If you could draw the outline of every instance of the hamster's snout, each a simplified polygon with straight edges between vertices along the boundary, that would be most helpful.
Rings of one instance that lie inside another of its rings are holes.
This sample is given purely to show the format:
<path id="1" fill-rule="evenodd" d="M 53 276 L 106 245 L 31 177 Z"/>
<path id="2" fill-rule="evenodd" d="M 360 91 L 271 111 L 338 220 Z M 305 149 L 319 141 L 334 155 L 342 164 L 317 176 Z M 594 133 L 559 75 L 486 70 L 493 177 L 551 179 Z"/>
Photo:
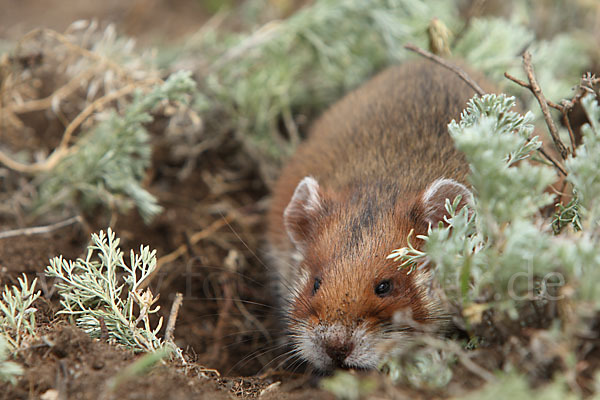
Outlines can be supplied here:
<path id="1" fill-rule="evenodd" d="M 331 358 L 333 364 L 339 367 L 345 367 L 345 362 L 355 347 L 351 337 L 345 329 L 338 325 L 334 325 L 331 329 L 326 330 L 321 344 L 327 356 Z"/>

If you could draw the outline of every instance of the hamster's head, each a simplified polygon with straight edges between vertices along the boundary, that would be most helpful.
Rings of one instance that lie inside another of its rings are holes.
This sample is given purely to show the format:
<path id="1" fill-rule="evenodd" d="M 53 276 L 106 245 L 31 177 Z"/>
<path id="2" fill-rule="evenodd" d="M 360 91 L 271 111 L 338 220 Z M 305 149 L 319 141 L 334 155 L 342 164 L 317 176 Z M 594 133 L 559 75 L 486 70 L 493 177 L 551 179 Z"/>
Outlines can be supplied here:
<path id="1" fill-rule="evenodd" d="M 328 371 L 337 368 L 373 369 L 377 367 L 385 355 L 398 348 L 416 332 L 438 330 L 447 318 L 431 288 L 431 272 L 428 268 L 406 269 L 398 268 L 398 263 L 386 258 L 393 250 L 407 245 L 407 236 L 414 230 L 411 240 L 413 247 L 421 245 L 416 235 L 426 233 L 429 224 L 437 224 L 446 214 L 444 205 L 446 198 L 453 200 L 458 194 L 462 196 L 461 207 L 473 197 L 464 185 L 450 179 L 437 179 L 425 189 L 414 193 L 400 193 L 394 185 L 382 183 L 366 183 L 346 192 L 334 193 L 322 189 L 314 178 L 306 177 L 298 185 L 291 200 L 284 213 L 284 226 L 299 255 L 297 281 L 285 283 L 292 289 L 286 312 L 288 328 L 293 346 L 298 355 L 319 370 Z"/>

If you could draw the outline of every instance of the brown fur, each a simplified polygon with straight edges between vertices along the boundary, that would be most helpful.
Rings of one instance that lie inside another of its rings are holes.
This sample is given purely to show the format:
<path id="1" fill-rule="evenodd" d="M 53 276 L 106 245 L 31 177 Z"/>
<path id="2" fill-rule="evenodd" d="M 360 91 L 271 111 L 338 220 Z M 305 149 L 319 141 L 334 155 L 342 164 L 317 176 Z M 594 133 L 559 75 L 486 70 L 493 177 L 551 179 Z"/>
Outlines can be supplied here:
<path id="1" fill-rule="evenodd" d="M 448 122 L 457 118 L 475 92 L 454 73 L 428 61 L 419 61 L 387 69 L 337 103 L 315 123 L 307 141 L 303 143 L 283 170 L 274 190 L 271 208 L 268 215 L 268 241 L 276 254 L 284 255 L 295 250 L 285 229 L 283 215 L 299 182 L 306 176 L 313 176 L 319 184 L 322 206 L 308 221 L 300 217 L 292 221 L 298 233 L 305 238 L 306 246 L 301 267 L 308 272 L 304 287 L 295 287 L 299 294 L 289 310 L 291 318 L 315 325 L 319 323 L 340 323 L 351 329 L 361 322 L 368 322 L 374 331 L 382 323 L 388 322 L 398 310 L 407 310 L 416 322 L 425 324 L 438 316 L 439 312 L 434 302 L 428 301 L 426 291 L 416 284 L 420 272 L 409 274 L 386 257 L 393 250 L 406 245 L 406 239 L 412 228 L 416 234 L 425 233 L 428 225 L 424 217 L 423 193 L 432 182 L 442 177 L 465 183 L 468 167 L 463 155 L 455 149 L 447 130 Z M 393 290 L 390 296 L 378 297 L 373 288 L 383 279 L 392 279 Z M 283 260 L 276 268 L 294 268 L 290 260 Z M 314 278 L 321 278 L 321 288 L 313 295 Z"/>

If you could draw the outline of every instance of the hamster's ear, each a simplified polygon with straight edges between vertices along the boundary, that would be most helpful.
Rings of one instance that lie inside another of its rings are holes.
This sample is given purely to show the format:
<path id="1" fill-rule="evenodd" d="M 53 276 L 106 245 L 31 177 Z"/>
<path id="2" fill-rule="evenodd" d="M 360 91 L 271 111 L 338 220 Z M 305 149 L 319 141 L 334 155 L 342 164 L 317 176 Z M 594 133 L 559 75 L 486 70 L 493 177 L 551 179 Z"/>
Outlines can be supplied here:
<path id="1" fill-rule="evenodd" d="M 304 252 L 307 240 L 310 237 L 313 225 L 313 221 L 317 216 L 318 212 L 322 210 L 322 200 L 318 182 L 313 178 L 309 176 L 303 179 L 297 186 L 290 202 L 284 212 L 284 225 L 289 236 L 296 247 L 300 252 Z"/>
<path id="2" fill-rule="evenodd" d="M 440 178 L 429 185 L 422 195 L 423 212 L 424 218 L 426 223 L 436 226 L 441 220 L 443 223 L 445 217 L 449 216 L 445 208 L 446 198 L 453 202 L 456 197 L 460 195 L 461 199 L 457 209 L 458 210 L 468 204 L 472 204 L 473 198 L 472 192 L 464 185 L 452 179 Z"/>

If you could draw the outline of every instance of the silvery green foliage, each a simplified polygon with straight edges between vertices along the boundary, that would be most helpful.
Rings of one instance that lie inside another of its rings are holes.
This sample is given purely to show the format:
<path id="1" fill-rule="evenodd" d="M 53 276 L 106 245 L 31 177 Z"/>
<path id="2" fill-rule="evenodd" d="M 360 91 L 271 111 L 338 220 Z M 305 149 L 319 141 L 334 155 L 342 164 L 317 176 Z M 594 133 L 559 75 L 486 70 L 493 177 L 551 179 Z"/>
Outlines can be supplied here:
<path id="1" fill-rule="evenodd" d="M 600 107 L 597 101 L 593 95 L 588 94 L 582 100 L 582 104 L 586 113 L 590 123 L 582 126 L 583 140 L 583 146 L 577 149 L 577 157 L 571 156 L 566 162 L 566 166 L 569 173 L 568 180 L 577 188 L 578 198 L 581 205 L 594 219 L 588 221 L 594 225 L 585 227 L 588 228 L 597 229 L 597 220 L 600 216 L 600 174 L 598 169 L 600 165 Z"/>
<path id="2" fill-rule="evenodd" d="M 542 274 L 554 271 L 559 266 L 551 239 L 551 233 L 535 220 L 539 208 L 549 203 L 550 197 L 543 191 L 556 178 L 553 169 L 544 165 L 535 165 L 522 161 L 541 145 L 536 136 L 532 138 L 531 113 L 522 116 L 511 110 L 515 99 L 502 95 L 486 95 L 481 98 L 475 97 L 470 100 L 459 122 L 453 121 L 449 125 L 449 131 L 458 149 L 464 152 L 471 169 L 470 179 L 475 195 L 474 204 L 457 212 L 458 201 L 447 201 L 446 206 L 450 216 L 445 226 L 436 227 L 424 236 L 426 259 L 434 264 L 436 273 L 449 298 L 466 303 L 481 298 L 484 288 L 490 288 L 498 302 L 526 294 L 540 295 L 538 287 L 533 294 L 528 275 L 531 270 Z"/>
<path id="3" fill-rule="evenodd" d="M 366 375 L 363 379 L 358 375 L 352 374 L 346 371 L 338 370 L 331 377 L 327 377 L 321 380 L 320 386 L 324 389 L 335 395 L 338 400 L 358 400 L 366 397 L 377 388 L 377 382 Z"/>
<path id="4" fill-rule="evenodd" d="M 212 46 L 221 52 L 224 44 L 230 47 L 216 60 L 206 81 L 210 96 L 218 100 L 218 105 L 232 115 L 238 132 L 249 137 L 273 156 L 281 156 L 281 150 L 290 150 L 276 140 L 278 119 L 282 116 L 290 123 L 292 110 L 312 111 L 321 109 L 347 91 L 355 87 L 380 68 L 390 63 L 406 59 L 410 53 L 401 47 L 409 40 L 423 47 L 427 43 L 426 28 L 434 14 L 450 26 L 456 26 L 456 6 L 451 2 L 440 0 L 343 0 L 320 0 L 282 21 L 272 22 L 250 35 L 241 35 L 226 42 L 216 41 Z"/>
<path id="5" fill-rule="evenodd" d="M 543 191 L 556 177 L 552 168 L 541 164 L 515 163 L 540 146 L 536 138 L 528 139 L 531 132 L 529 115 L 523 117 L 509 110 L 514 102 L 505 96 L 486 95 L 482 98 L 472 98 L 459 123 L 453 121 L 448 127 L 457 147 L 464 152 L 472 170 L 470 178 L 475 196 L 472 213 L 464 209 L 456 211 L 457 201 L 445 203 L 449 214 L 446 226 L 440 225 L 421 237 L 425 242 L 425 249 L 417 251 L 410 248 L 399 249 L 392 254 L 406 265 L 432 262 L 436 273 L 449 298 L 467 304 L 473 301 L 485 301 L 495 303 L 510 311 L 514 311 L 518 300 L 547 297 L 558 293 L 549 290 L 568 283 L 577 287 L 573 297 L 593 303 L 578 312 L 591 312 L 600 306 L 600 294 L 597 283 L 600 278 L 600 254 L 597 250 L 600 238 L 597 220 L 600 207 L 597 200 L 600 193 L 600 180 L 597 168 L 600 163 L 600 108 L 594 97 L 585 97 L 583 104 L 592 123 L 584 128 L 585 141 L 577 151 L 577 156 L 568 158 L 566 165 L 579 202 L 577 207 L 570 207 L 574 215 L 568 218 L 579 222 L 583 230 L 580 234 L 568 233 L 555 236 L 550 229 L 551 221 L 540 220 L 537 210 L 548 203 L 550 197 Z"/>
<path id="6" fill-rule="evenodd" d="M 393 382 L 397 384 L 408 384 L 416 388 L 433 390 L 446 387 L 453 377 L 452 368 L 456 361 L 454 354 L 451 351 L 441 350 L 431 346 L 426 346 L 403 354 L 404 358 L 398 360 L 393 358 L 389 359 L 385 365 L 389 370 L 388 375 Z"/>
<path id="7" fill-rule="evenodd" d="M 494 235 L 501 224 L 521 218 L 529 217 L 551 201 L 550 196 L 541 194 L 555 178 L 555 171 L 543 165 L 519 164 L 515 163 L 528 157 L 530 153 L 541 145 L 537 137 L 530 138 L 533 130 L 531 123 L 533 117 L 530 112 L 523 116 L 511 110 L 514 105 L 514 98 L 503 95 L 486 95 L 481 98 L 476 97 L 469 101 L 466 110 L 462 113 L 460 122 L 452 121 L 448 128 L 457 148 L 465 153 L 471 169 L 470 180 L 476 192 L 476 210 L 480 219 L 484 219 L 482 227 L 485 234 Z"/>
<path id="8" fill-rule="evenodd" d="M 574 191 L 572 198 L 567 205 L 557 204 L 559 210 L 554 215 L 552 223 L 552 228 L 555 234 L 559 234 L 565 226 L 571 225 L 576 232 L 582 230 L 581 221 L 581 209 L 579 199 L 576 191 Z"/>
<path id="9" fill-rule="evenodd" d="M 10 353 L 9 349 L 9 345 L 3 334 L 0 334 L 0 381 L 4 381 L 14 385 L 17 381 L 18 377 L 23 374 L 23 367 L 16 363 L 8 360 L 9 355 Z"/>
<path id="10" fill-rule="evenodd" d="M 571 155 L 566 161 L 566 167 L 569 174 L 567 179 L 572 183 L 576 191 L 580 209 L 580 224 L 582 228 L 582 232 L 576 239 L 562 243 L 559 256 L 570 268 L 574 276 L 580 279 L 576 297 L 593 302 L 593 309 L 600 309 L 600 295 L 597 283 L 600 278 L 600 253 L 598 249 L 600 242 L 600 174 L 598 168 L 600 164 L 600 107 L 596 96 L 589 94 L 582 99 L 582 104 L 588 118 L 589 124 L 582 126 L 583 144 L 577 148 L 577 153 L 575 157 Z"/>
<path id="11" fill-rule="evenodd" d="M 61 297 L 62 310 L 58 312 L 72 316 L 75 320 L 76 324 L 93 337 L 101 337 L 101 319 L 106 326 L 110 338 L 137 351 L 155 351 L 165 344 L 157 335 L 162 325 L 162 316 L 153 329 L 148 317 L 159 310 L 158 306 L 153 307 L 157 299 L 148 289 L 144 291 L 139 288 L 140 283 L 156 269 L 156 251 L 141 245 L 139 254 L 131 251 L 129 265 L 125 263 L 122 252 L 119 246 L 120 239 L 116 238 L 110 227 L 106 233 L 93 234 L 86 258 L 73 261 L 64 260 L 61 256 L 53 258 L 45 271 L 47 276 L 57 278 L 56 287 Z"/>
<path id="12" fill-rule="evenodd" d="M 28 282 L 27 277 L 24 273 L 22 278 L 18 278 L 18 286 L 5 287 L 2 293 L 2 298 L 0 301 L 0 338 L 4 337 L 11 349 L 17 349 L 20 345 L 24 334 L 33 335 L 36 326 L 35 317 L 36 309 L 32 306 L 36 299 L 40 297 L 41 291 L 35 291 L 37 279 L 34 279 L 30 286 Z"/>
<path id="13" fill-rule="evenodd" d="M 144 219 L 148 221 L 162 210 L 155 197 L 142 187 L 141 182 L 151 161 L 151 147 L 148 133 L 144 126 L 153 120 L 149 112 L 160 103 L 168 100 L 185 101 L 184 95 L 191 92 L 195 86 L 188 73 L 179 72 L 174 74 L 163 84 L 156 87 L 149 93 L 136 92 L 132 101 L 121 115 L 115 110 L 111 110 L 103 121 L 94 126 L 91 131 L 85 133 L 73 146 L 73 151 L 61 160 L 56 167 L 38 177 L 39 189 L 39 197 L 37 201 L 36 213 L 41 214 L 56 207 L 75 201 L 85 206 L 93 206 L 99 204 L 123 210 L 135 205 Z"/>

